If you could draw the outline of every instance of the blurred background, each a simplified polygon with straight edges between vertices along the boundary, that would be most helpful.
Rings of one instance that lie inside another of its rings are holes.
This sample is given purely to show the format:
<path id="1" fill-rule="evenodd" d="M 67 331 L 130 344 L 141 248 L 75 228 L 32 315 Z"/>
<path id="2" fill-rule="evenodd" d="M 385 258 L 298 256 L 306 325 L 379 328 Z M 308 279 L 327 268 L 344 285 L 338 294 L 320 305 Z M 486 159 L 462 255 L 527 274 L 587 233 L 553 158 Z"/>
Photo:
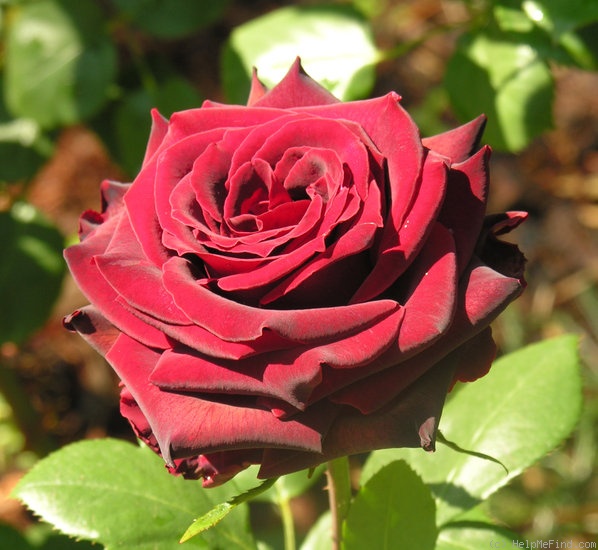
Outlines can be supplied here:
<path id="1" fill-rule="evenodd" d="M 251 67 L 256 65 L 263 80 L 272 86 L 299 53 L 307 72 L 345 101 L 397 91 L 424 135 L 438 133 L 485 112 L 490 118 L 484 140 L 494 147 L 489 211 L 527 210 L 531 217 L 513 236 L 528 257 L 528 291 L 495 322 L 494 330 L 502 354 L 555 334 L 580 334 L 586 404 L 577 430 L 562 446 L 499 492 L 485 505 L 492 516 L 529 540 L 558 538 L 581 541 L 598 541 L 598 395 L 598 2 L 587 0 L 358 0 L 330 3 L 223 0 L 3 0 L 0 5 L 0 526 L 0 544 L 5 528 L 30 533 L 44 529 L 8 494 L 23 473 L 50 451 L 82 438 L 113 436 L 133 441 L 133 434 L 118 412 L 118 381 L 102 359 L 80 339 L 62 329 L 61 318 L 86 302 L 65 270 L 61 248 L 77 239 L 78 217 L 86 209 L 99 209 L 99 183 L 106 178 L 130 182 L 140 164 L 150 125 L 149 110 L 157 106 L 163 114 L 200 105 L 203 98 L 242 104 L 247 96 Z M 322 497 L 320 487 L 293 502 L 298 530 L 305 532 L 321 511 Z"/>

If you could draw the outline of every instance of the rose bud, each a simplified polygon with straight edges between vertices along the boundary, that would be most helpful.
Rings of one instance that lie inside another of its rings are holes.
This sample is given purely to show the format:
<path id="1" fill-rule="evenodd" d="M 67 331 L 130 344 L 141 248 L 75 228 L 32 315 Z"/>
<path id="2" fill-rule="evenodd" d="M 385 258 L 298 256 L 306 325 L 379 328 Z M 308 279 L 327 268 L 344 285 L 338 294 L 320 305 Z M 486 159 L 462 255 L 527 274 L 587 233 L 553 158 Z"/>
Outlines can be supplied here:
<path id="1" fill-rule="evenodd" d="M 139 438 L 162 456 L 171 472 L 202 479 L 205 487 L 220 484 L 251 464 L 260 464 L 259 477 L 268 478 L 318 465 L 333 458 L 382 448 L 419 446 L 432 451 L 445 396 L 456 380 L 471 381 L 487 373 L 496 351 L 489 324 L 524 289 L 524 258 L 515 245 L 497 239 L 526 218 L 521 211 L 485 216 L 490 148 L 478 146 L 485 117 L 438 136 L 421 139 L 416 125 L 400 105 L 397 93 L 362 101 L 340 102 L 304 72 L 298 60 L 279 84 L 268 91 L 254 75 L 248 106 L 231 106 L 207 101 L 199 108 L 176 113 L 167 121 L 156 112 L 142 168 L 132 183 L 103 182 L 101 212 L 84 212 L 80 225 L 80 243 L 67 249 L 64 256 L 76 281 L 91 304 L 65 318 L 66 327 L 79 333 L 107 359 L 122 381 L 121 410 Z"/>

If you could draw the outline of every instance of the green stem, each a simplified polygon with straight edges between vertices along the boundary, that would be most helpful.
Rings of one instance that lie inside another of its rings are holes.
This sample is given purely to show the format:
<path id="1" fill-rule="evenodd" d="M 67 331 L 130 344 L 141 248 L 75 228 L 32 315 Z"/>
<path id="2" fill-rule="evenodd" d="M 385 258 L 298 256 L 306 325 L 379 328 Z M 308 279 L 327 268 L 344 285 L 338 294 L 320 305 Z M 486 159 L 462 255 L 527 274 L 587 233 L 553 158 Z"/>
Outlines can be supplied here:
<path id="1" fill-rule="evenodd" d="M 290 499 L 282 497 L 278 499 L 278 502 L 283 526 L 284 540 L 284 546 L 285 550 L 295 550 L 296 546 L 295 539 L 294 521 L 292 511 L 290 504 Z"/>
<path id="2" fill-rule="evenodd" d="M 327 467 L 328 488 L 330 508 L 332 516 L 332 534 L 333 550 L 340 550 L 342 541 L 342 527 L 350 506 L 351 494 L 351 487 L 349 463 L 348 457 L 342 457 L 328 462 Z"/>

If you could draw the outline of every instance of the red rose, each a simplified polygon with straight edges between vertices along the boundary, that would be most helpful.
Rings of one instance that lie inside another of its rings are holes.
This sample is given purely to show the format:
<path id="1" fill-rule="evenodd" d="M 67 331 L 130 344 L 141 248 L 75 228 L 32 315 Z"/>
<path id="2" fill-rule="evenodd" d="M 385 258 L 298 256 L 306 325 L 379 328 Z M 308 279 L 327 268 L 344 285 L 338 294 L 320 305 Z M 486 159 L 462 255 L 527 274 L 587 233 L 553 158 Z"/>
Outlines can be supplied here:
<path id="1" fill-rule="evenodd" d="M 485 218 L 489 149 L 477 145 L 485 120 L 483 116 L 450 132 L 423 140 L 394 93 L 372 100 L 341 103 L 304 73 L 298 61 L 279 85 L 268 92 L 255 77 L 247 107 L 205 103 L 201 108 L 177 113 L 168 122 L 156 113 L 142 170 L 131 184 L 104 182 L 102 212 L 84 212 L 81 221 L 81 242 L 64 253 L 73 275 L 91 303 L 64 320 L 103 354 L 122 379 L 121 410 L 140 438 L 162 455 L 171 470 L 215 486 L 251 464 L 261 464 L 260 477 L 271 477 L 316 465 L 335 457 L 389 447 L 420 446 L 431 450 L 445 395 L 454 380 L 472 380 L 486 373 L 496 352 L 488 323 L 523 290 L 523 258 L 517 248 L 495 238 L 519 224 L 526 215 L 514 212 Z"/>

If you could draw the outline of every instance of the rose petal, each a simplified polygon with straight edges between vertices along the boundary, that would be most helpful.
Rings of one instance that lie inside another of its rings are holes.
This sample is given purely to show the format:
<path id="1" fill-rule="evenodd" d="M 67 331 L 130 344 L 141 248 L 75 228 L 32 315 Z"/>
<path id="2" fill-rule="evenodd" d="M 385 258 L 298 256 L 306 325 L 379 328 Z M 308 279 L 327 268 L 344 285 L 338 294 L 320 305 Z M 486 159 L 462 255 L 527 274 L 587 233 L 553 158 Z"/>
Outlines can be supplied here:
<path id="1" fill-rule="evenodd" d="M 97 212 L 92 210 L 85 211 L 81 216 L 79 222 L 79 236 L 81 241 L 85 240 L 91 234 L 106 221 L 113 216 L 118 216 L 123 206 L 123 199 L 125 194 L 131 185 L 111 180 L 104 180 L 101 184 L 100 188 L 101 198 L 101 212 Z"/>
<path id="2" fill-rule="evenodd" d="M 151 112 L 152 124 L 147 146 L 142 164 L 142 168 L 144 166 L 160 147 L 168 130 L 168 120 L 159 113 L 157 109 L 152 109 Z"/>
<path id="3" fill-rule="evenodd" d="M 310 239 L 299 243 L 291 241 L 281 254 L 268 263 L 256 268 L 250 272 L 230 275 L 219 279 L 216 284 L 222 291 L 234 293 L 234 297 L 249 301 L 258 294 L 258 299 L 262 297 L 256 292 L 263 288 L 267 292 L 269 287 L 285 276 L 299 268 L 306 262 L 316 255 L 325 251 L 327 247 L 327 240 L 337 227 L 355 215 L 360 207 L 360 203 L 350 189 L 344 188 L 339 190 L 333 201 L 328 203 L 320 220 L 317 227 L 317 234 L 310 235 Z M 315 195 L 312 199 L 313 203 L 320 205 L 323 201 L 319 195 Z"/>
<path id="4" fill-rule="evenodd" d="M 146 163 L 126 194 L 125 201 L 133 229 L 149 261 L 157 265 L 164 263 L 169 258 L 169 253 L 162 244 L 161 236 L 162 232 L 157 216 L 156 206 L 154 200 L 157 179 L 155 178 L 158 161 L 164 151 L 189 138 L 191 139 L 181 146 L 184 154 L 192 152 L 186 147 L 196 134 L 212 131 L 221 132 L 227 128 L 239 128 L 261 124 L 280 117 L 280 111 L 271 109 L 248 109 L 244 107 L 229 106 L 206 109 L 194 109 L 174 113 L 170 120 L 168 130 L 160 146 Z"/>
<path id="5" fill-rule="evenodd" d="M 459 358 L 451 387 L 458 381 L 465 382 L 471 382 L 487 374 L 496 356 L 497 351 L 497 347 L 492 337 L 492 332 L 491 327 L 488 327 L 480 333 L 459 347 Z"/>
<path id="6" fill-rule="evenodd" d="M 177 474 L 181 474 L 187 479 L 198 479 L 202 478 L 202 484 L 203 488 L 214 487 L 221 485 L 252 464 L 256 464 L 260 462 L 262 454 L 262 450 L 258 449 L 244 449 L 236 451 L 225 451 L 183 459 L 175 460 L 175 467 L 171 473 Z"/>
<path id="7" fill-rule="evenodd" d="M 177 307 L 172 298 L 162 284 L 162 271 L 145 260 L 121 253 L 109 253 L 96 257 L 96 265 L 102 275 L 118 295 L 118 300 L 126 303 L 129 308 L 138 309 L 160 319 L 164 324 L 189 325 L 193 322 Z M 134 277 L 131 276 L 134 269 Z"/>
<path id="8" fill-rule="evenodd" d="M 331 399 L 339 403 L 350 404 L 365 414 L 371 413 L 394 399 L 397 393 L 405 388 L 445 356 L 487 327 L 502 310 L 522 292 L 523 286 L 518 279 L 506 277 L 475 260 L 468 268 L 462 276 L 460 281 L 461 289 L 456 311 L 452 324 L 442 337 L 429 347 L 393 368 L 386 369 L 338 392 Z M 405 326 L 409 317 L 406 311 Z"/>
<path id="9" fill-rule="evenodd" d="M 284 109 L 310 105 L 321 105 L 335 103 L 340 101 L 305 73 L 301 65 L 300 59 L 298 57 L 284 78 L 261 98 L 256 101 L 252 101 L 251 105 L 257 107 L 275 107 Z"/>
<path id="10" fill-rule="evenodd" d="M 393 300 L 378 300 L 374 302 L 341 307 L 297 310 L 270 310 L 250 307 L 227 299 L 214 293 L 194 280 L 189 270 L 189 264 L 185 259 L 175 257 L 164 265 L 164 283 L 166 288 L 172 295 L 175 301 L 195 323 L 207 329 L 224 340 L 233 341 L 246 341 L 260 337 L 264 330 L 270 329 L 285 338 L 298 343 L 314 343 L 340 337 L 363 328 L 401 307 Z"/>
<path id="11" fill-rule="evenodd" d="M 392 91 L 384 97 L 374 99 L 299 109 L 299 111 L 327 118 L 348 120 L 359 125 L 386 160 L 388 173 L 388 181 L 392 183 L 390 190 L 390 202 L 392 206 L 392 218 L 393 228 L 397 230 L 402 226 L 409 210 L 415 201 L 415 197 L 419 195 L 419 180 L 424 159 L 424 153 L 417 127 L 411 118 L 399 104 L 400 96 Z"/>
<path id="12" fill-rule="evenodd" d="M 395 345 L 363 368 L 350 372 L 325 369 L 322 382 L 312 396 L 312 400 L 317 400 L 332 393 L 337 392 L 333 398 L 336 402 L 355 406 L 363 411 L 368 407 L 378 408 L 379 402 L 374 391 L 360 393 L 360 379 L 367 385 L 375 373 L 395 368 L 397 364 L 405 361 L 411 356 L 421 352 L 444 334 L 452 323 L 456 305 L 457 274 L 454 242 L 449 231 L 437 223 L 430 237 L 430 242 L 411 266 L 406 282 L 399 281 L 397 287 L 405 297 L 400 299 L 406 302 L 404 308 L 404 318 Z M 416 379 L 421 372 L 416 369 L 412 373 L 404 375 L 405 384 L 398 383 L 386 388 L 386 392 L 395 390 L 397 394 L 410 382 Z M 347 391 L 337 391 L 347 385 Z"/>
<path id="13" fill-rule="evenodd" d="M 398 447 L 422 447 L 427 450 L 433 450 L 436 431 L 448 386 L 454 371 L 454 358 L 449 356 L 398 396 L 389 406 L 377 413 L 369 415 L 363 415 L 355 411 L 343 410 L 329 430 L 323 441 L 321 453 L 295 452 L 273 449 L 265 449 L 258 477 L 268 478 L 303 469 L 314 467 L 323 462 L 346 455 L 362 453 L 378 449 Z"/>
<path id="14" fill-rule="evenodd" d="M 320 381 L 322 368 L 347 369 L 358 369 L 374 360 L 396 341 L 404 312 L 399 309 L 355 334 L 341 338 L 326 344 L 265 353 L 236 361 L 221 360 L 195 353 L 190 350 L 181 348 L 163 353 L 151 376 L 151 381 L 163 389 L 186 392 L 219 394 L 223 397 L 237 395 L 249 395 L 279 399 L 302 411 Z"/>
<path id="15" fill-rule="evenodd" d="M 518 279 L 525 288 L 524 270 L 526 259 L 515 244 L 501 241 L 497 237 L 518 227 L 528 217 L 526 212 L 508 212 L 507 213 L 487 216 L 484 222 L 484 227 L 477 246 L 477 252 L 481 259 L 493 268 L 506 276 Z"/>
<path id="16" fill-rule="evenodd" d="M 463 125 L 440 134 L 421 139 L 424 146 L 436 152 L 449 158 L 452 163 L 459 163 L 464 161 L 475 152 L 479 144 L 487 119 L 485 115 L 480 115 L 475 119 Z"/>
<path id="17" fill-rule="evenodd" d="M 448 175 L 448 181 L 446 197 L 438 218 L 440 222 L 452 231 L 456 242 L 459 268 L 461 274 L 469 262 L 473 253 L 484 221 L 489 177 L 488 172 L 488 164 L 490 156 L 490 149 L 486 147 L 462 163 L 452 165 Z"/>
<path id="18" fill-rule="evenodd" d="M 124 309 L 117 303 L 118 294 L 102 275 L 96 263 L 96 258 L 103 255 L 115 235 L 119 235 L 119 228 L 122 224 L 123 215 L 111 217 L 81 243 L 65 249 L 64 256 L 76 283 L 91 303 L 95 305 L 109 321 L 121 330 L 149 345 L 159 348 L 169 347 L 168 339 L 163 333 L 144 323 Z"/>
<path id="19" fill-rule="evenodd" d="M 268 92 L 268 88 L 260 81 L 257 75 L 257 71 L 255 66 L 252 71 L 252 75 L 251 86 L 249 95 L 247 105 L 251 107 L 256 103 Z"/>
<path id="20" fill-rule="evenodd" d="M 90 305 L 79 309 L 68 315 L 63 320 L 63 326 L 69 330 L 77 332 L 100 354 L 105 355 L 113 345 L 120 333 L 120 331 L 103 316 L 98 309 Z"/>
<path id="21" fill-rule="evenodd" d="M 367 273 L 368 262 L 366 257 L 359 256 L 360 252 L 367 250 L 373 242 L 378 226 L 372 222 L 357 224 L 339 237 L 324 253 L 317 255 L 314 259 L 295 271 L 260 299 L 260 305 L 270 305 L 276 302 L 280 308 L 280 299 L 284 298 L 285 307 L 315 307 L 323 302 L 322 297 L 328 295 L 327 305 L 341 305 L 346 304 L 354 293 L 359 282 Z M 352 269 L 348 269 L 348 262 L 342 260 L 349 260 L 352 265 Z M 351 273 L 352 277 L 347 281 L 347 273 Z"/>
<path id="22" fill-rule="evenodd" d="M 401 225 L 397 226 L 398 216 L 391 216 L 387 219 L 382 235 L 380 247 L 381 251 L 370 274 L 352 298 L 352 303 L 362 302 L 374 299 L 391 286 L 408 267 L 425 242 L 433 226 L 442 205 L 446 188 L 447 168 L 443 160 L 435 155 L 429 155 L 424 165 L 421 179 L 418 198 L 408 212 Z"/>
<path id="23" fill-rule="evenodd" d="M 150 375 L 160 357 L 158 353 L 121 333 L 106 357 L 137 403 L 141 412 L 146 419 L 158 443 L 162 455 L 168 464 L 173 465 L 173 459 L 220 451 L 257 447 L 269 447 L 320 452 L 321 446 L 321 434 L 326 432 L 330 420 L 325 417 L 318 418 L 312 413 L 302 415 L 301 421 L 293 419 L 282 422 L 268 411 L 252 406 L 251 401 L 237 404 L 216 402 L 192 396 L 163 391 L 148 381 Z M 177 421 L 173 423 L 173 413 Z"/>

